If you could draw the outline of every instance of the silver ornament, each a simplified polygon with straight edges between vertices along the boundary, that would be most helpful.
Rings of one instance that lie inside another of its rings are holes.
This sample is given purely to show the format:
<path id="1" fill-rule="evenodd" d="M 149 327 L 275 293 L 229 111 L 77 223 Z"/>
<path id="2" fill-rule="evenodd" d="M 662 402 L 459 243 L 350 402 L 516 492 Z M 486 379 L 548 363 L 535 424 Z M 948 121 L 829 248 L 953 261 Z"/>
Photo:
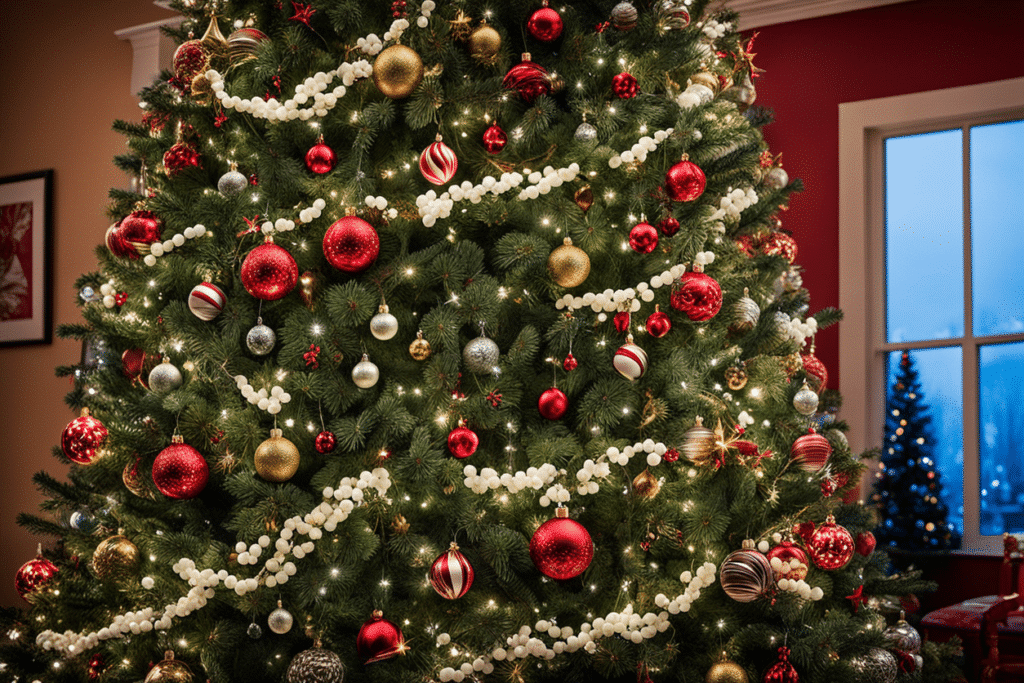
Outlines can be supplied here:
<path id="1" fill-rule="evenodd" d="M 262 318 L 258 318 L 257 325 L 249 330 L 246 337 L 246 344 L 251 353 L 258 356 L 262 356 L 271 352 L 276 342 L 276 334 L 274 330 L 262 323 Z"/>
<path id="2" fill-rule="evenodd" d="M 500 356 L 500 349 L 494 341 L 483 335 L 470 341 L 463 349 L 463 360 L 468 370 L 476 374 L 488 374 L 494 371 Z"/>
<path id="3" fill-rule="evenodd" d="M 781 311 L 776 311 L 773 320 L 774 324 L 773 337 L 774 346 L 778 346 L 784 344 L 790 340 L 790 327 L 791 319 L 789 315 Z"/>
<path id="4" fill-rule="evenodd" d="M 748 296 L 750 291 L 745 288 L 744 295 L 732 306 L 733 318 L 728 330 L 737 333 L 744 333 L 749 331 L 757 324 L 760 314 L 760 308 L 756 302 Z"/>
<path id="5" fill-rule="evenodd" d="M 87 303 L 99 301 L 103 298 L 96 293 L 92 287 L 87 285 L 80 290 L 80 298 Z"/>
<path id="6" fill-rule="evenodd" d="M 220 177 L 217 186 L 219 192 L 226 197 L 234 197 L 242 193 L 248 187 L 248 179 L 241 173 L 233 169 Z"/>
<path id="7" fill-rule="evenodd" d="M 870 648 L 868 652 L 852 659 L 850 664 L 860 675 L 859 680 L 865 683 L 895 683 L 898 671 L 898 666 L 895 658 L 889 651 L 879 648 Z"/>
<path id="8" fill-rule="evenodd" d="M 98 523 L 93 517 L 82 511 L 76 511 L 71 514 L 69 521 L 71 528 L 86 533 L 91 533 L 98 527 Z"/>
<path id="9" fill-rule="evenodd" d="M 616 29 L 624 31 L 634 29 L 637 23 L 638 15 L 637 9 L 630 2 L 621 2 L 614 6 L 611 13 L 611 20 L 612 24 Z"/>
<path id="10" fill-rule="evenodd" d="M 921 647 L 922 641 L 920 633 L 904 619 L 902 617 L 896 624 L 884 630 L 884 634 L 885 638 L 892 643 L 895 648 L 911 654 L 915 654 L 919 652 Z"/>
<path id="11" fill-rule="evenodd" d="M 780 166 L 771 169 L 765 176 L 763 183 L 771 189 L 778 190 L 787 186 L 789 182 L 788 173 Z"/>
<path id="12" fill-rule="evenodd" d="M 276 634 L 284 634 L 290 631 L 293 625 L 294 621 L 293 617 L 290 612 L 283 608 L 281 601 L 278 601 L 278 607 L 268 617 L 268 625 L 271 631 Z"/>
<path id="13" fill-rule="evenodd" d="M 598 130 L 593 126 L 585 121 L 577 127 L 574 137 L 577 141 L 584 142 L 591 142 L 597 138 Z"/>
<path id="14" fill-rule="evenodd" d="M 835 450 L 841 450 L 839 449 L 849 450 L 850 447 L 845 433 L 837 429 L 829 429 L 824 435 Z"/>
<path id="15" fill-rule="evenodd" d="M 148 382 L 151 389 L 157 393 L 166 393 L 174 390 L 180 387 L 183 381 L 182 373 L 171 363 L 169 359 L 165 358 L 162 363 L 153 368 L 148 377 Z"/>
<path id="16" fill-rule="evenodd" d="M 354 383 L 359 387 L 365 389 L 373 387 L 379 381 L 379 370 L 377 366 L 369 360 L 368 354 L 363 354 L 360 362 L 355 365 L 352 371 L 352 378 Z"/>
<path id="17" fill-rule="evenodd" d="M 287 683 L 342 683 L 344 676 L 344 667 L 339 656 L 326 649 L 314 647 L 298 654 L 293 658 L 287 670 L 285 679 Z"/>
<path id="18" fill-rule="evenodd" d="M 246 633 L 251 639 L 255 640 L 259 639 L 262 635 L 262 628 L 254 622 L 248 626 Z"/>
<path id="19" fill-rule="evenodd" d="M 810 416 L 816 411 L 819 401 L 818 395 L 809 388 L 805 381 L 802 387 L 793 398 L 793 406 L 799 413 L 805 416 Z"/>
<path id="20" fill-rule="evenodd" d="M 693 463 L 700 465 L 709 463 L 712 455 L 716 439 L 714 432 L 703 426 L 703 420 L 699 415 L 695 421 L 695 425 L 684 433 L 682 448 L 683 455 Z"/>
<path id="21" fill-rule="evenodd" d="M 380 305 L 378 313 L 371 318 L 370 323 L 371 334 L 378 340 L 389 340 L 397 334 L 398 330 L 398 320 L 390 313 L 387 305 Z"/>

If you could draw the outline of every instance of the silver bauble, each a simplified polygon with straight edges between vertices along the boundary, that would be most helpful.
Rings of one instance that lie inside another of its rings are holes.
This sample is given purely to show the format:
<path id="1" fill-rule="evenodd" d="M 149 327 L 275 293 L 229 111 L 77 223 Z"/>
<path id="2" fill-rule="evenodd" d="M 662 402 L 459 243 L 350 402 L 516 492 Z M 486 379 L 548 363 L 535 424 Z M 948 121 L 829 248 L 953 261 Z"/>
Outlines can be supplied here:
<path id="1" fill-rule="evenodd" d="M 251 639 L 255 640 L 259 639 L 262 635 L 262 628 L 254 622 L 248 626 L 246 633 Z"/>
<path id="2" fill-rule="evenodd" d="M 261 323 L 263 319 L 258 319 L 258 324 L 249 330 L 246 337 L 246 344 L 251 353 L 258 356 L 262 356 L 271 352 L 276 342 L 276 334 L 273 329 Z"/>
<path id="3" fill-rule="evenodd" d="M 621 2 L 613 7 L 611 14 L 611 22 L 614 27 L 619 30 L 631 30 L 636 27 L 638 16 L 637 9 L 629 2 Z"/>
<path id="4" fill-rule="evenodd" d="M 823 434 L 832 446 L 834 450 L 849 450 L 850 447 L 845 433 L 837 429 L 830 429 Z"/>
<path id="5" fill-rule="evenodd" d="M 249 183 L 248 179 L 241 173 L 236 170 L 231 170 L 220 177 L 217 187 L 220 194 L 226 197 L 234 197 L 242 193 L 247 187 Z"/>
<path id="6" fill-rule="evenodd" d="M 716 437 L 713 431 L 703 426 L 702 418 L 698 417 L 695 421 L 695 425 L 685 432 L 681 449 L 685 457 L 695 464 L 702 465 L 710 463 L 714 452 Z"/>
<path id="7" fill-rule="evenodd" d="M 337 654 L 322 648 L 315 647 L 298 654 L 293 658 L 287 670 L 285 678 L 286 683 L 342 683 L 344 676 L 344 667 L 340 658 Z"/>
<path id="8" fill-rule="evenodd" d="M 584 142 L 589 142 L 595 140 L 597 137 L 598 131 L 594 126 L 584 121 L 584 122 L 579 125 L 576 130 L 574 136 L 577 141 Z"/>
<path id="9" fill-rule="evenodd" d="M 377 366 L 370 361 L 367 354 L 363 354 L 360 362 L 355 365 L 352 371 L 352 378 L 354 383 L 359 387 L 365 389 L 373 387 L 379 381 L 379 370 Z"/>
<path id="10" fill-rule="evenodd" d="M 922 641 L 920 633 L 904 619 L 900 619 L 896 624 L 885 629 L 884 634 L 885 638 L 897 649 L 912 654 L 918 653 L 921 648 Z"/>
<path id="11" fill-rule="evenodd" d="M 70 526 L 74 529 L 86 533 L 92 533 L 98 526 L 97 520 L 88 514 L 82 511 L 76 511 L 71 514 L 69 521 Z"/>
<path id="12" fill-rule="evenodd" d="M 379 312 L 371 318 L 370 323 L 371 334 L 378 340 L 389 340 L 397 334 L 398 330 L 398 320 L 389 311 L 387 305 L 383 305 L 379 307 Z"/>
<path id="13" fill-rule="evenodd" d="M 731 324 L 729 326 L 729 330 L 735 333 L 744 333 L 749 331 L 757 324 L 760 314 L 760 308 L 756 302 L 748 296 L 745 289 L 744 294 L 733 306 L 732 310 L 733 316 Z"/>
<path id="14" fill-rule="evenodd" d="M 153 368 L 148 377 L 148 382 L 151 389 L 157 393 L 166 393 L 174 390 L 178 388 L 182 385 L 183 379 L 181 372 L 168 359 L 164 359 L 164 361 Z"/>
<path id="15" fill-rule="evenodd" d="M 895 683 L 898 671 L 897 661 L 891 653 L 881 648 L 870 648 L 868 652 L 851 660 L 851 665 L 860 675 L 858 680 L 867 683 Z"/>
<path id="16" fill-rule="evenodd" d="M 498 364 L 500 353 L 498 345 L 492 340 L 483 335 L 472 340 L 463 349 L 463 360 L 468 370 L 476 374 L 490 374 Z"/>
<path id="17" fill-rule="evenodd" d="M 777 347 L 790 341 L 790 331 L 791 317 L 783 311 L 776 311 L 773 318 L 774 326 L 772 338 L 773 346 Z"/>
<path id="18" fill-rule="evenodd" d="M 293 626 L 294 620 L 290 612 L 283 608 L 279 600 L 278 607 L 268 617 L 268 625 L 271 631 L 276 634 L 284 634 L 289 632 Z"/>
<path id="19" fill-rule="evenodd" d="M 763 182 L 766 186 L 772 189 L 777 190 L 781 189 L 787 186 L 789 182 L 788 173 L 780 166 L 771 169 L 766 175 Z"/>
<path id="20" fill-rule="evenodd" d="M 797 412 L 805 416 L 810 416 L 816 411 L 819 401 L 818 395 L 809 388 L 806 382 L 793 398 L 793 405 Z"/>

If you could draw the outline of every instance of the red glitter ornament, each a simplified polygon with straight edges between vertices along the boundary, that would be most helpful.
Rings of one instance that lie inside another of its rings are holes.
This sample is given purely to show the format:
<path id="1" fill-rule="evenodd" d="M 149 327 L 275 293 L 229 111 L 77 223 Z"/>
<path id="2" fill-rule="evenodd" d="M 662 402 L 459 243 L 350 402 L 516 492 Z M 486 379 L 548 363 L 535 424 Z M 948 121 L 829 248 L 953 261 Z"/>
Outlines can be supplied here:
<path id="1" fill-rule="evenodd" d="M 761 242 L 761 248 L 764 254 L 775 256 L 780 256 L 792 265 L 796 259 L 798 250 L 796 241 L 791 235 L 781 232 L 770 232 L 765 239 Z"/>
<path id="2" fill-rule="evenodd" d="M 669 464 L 677 462 L 679 460 L 680 454 L 677 449 L 668 449 L 661 458 Z"/>
<path id="3" fill-rule="evenodd" d="M 717 281 L 702 272 L 693 271 L 682 274 L 679 286 L 675 288 L 670 296 L 670 304 L 672 308 L 686 314 L 690 320 L 699 322 L 708 320 L 716 315 L 720 311 L 722 304 L 722 290 Z"/>
<path id="4" fill-rule="evenodd" d="M 566 372 L 570 372 L 574 370 L 578 367 L 578 362 L 571 352 L 566 356 L 563 362 L 563 368 Z"/>
<path id="5" fill-rule="evenodd" d="M 103 653 L 97 652 L 88 660 L 87 667 L 87 673 L 90 680 L 96 680 L 108 667 L 103 656 Z"/>
<path id="6" fill-rule="evenodd" d="M 826 366 L 814 355 L 813 352 L 801 356 L 809 387 L 816 393 L 820 394 L 822 390 L 826 389 L 828 378 L 828 372 Z"/>
<path id="7" fill-rule="evenodd" d="M 638 253 L 644 254 L 648 254 L 652 252 L 657 248 L 658 242 L 658 230 L 648 223 L 639 223 L 630 230 L 629 237 L 629 246 Z"/>
<path id="8" fill-rule="evenodd" d="M 386 660 L 405 653 L 406 649 L 403 633 L 395 624 L 384 618 L 382 612 L 375 610 L 372 617 L 362 625 L 357 636 L 356 643 L 358 657 L 365 665 Z"/>
<path id="9" fill-rule="evenodd" d="M 349 273 L 357 273 L 363 271 L 375 261 L 379 253 L 379 236 L 371 224 L 353 215 L 349 215 L 339 219 L 326 232 L 323 242 L 323 248 L 326 259 L 334 267 Z"/>
<path id="10" fill-rule="evenodd" d="M 201 157 L 198 151 L 188 143 L 178 142 L 169 149 L 163 156 L 163 163 L 168 176 L 172 177 L 189 168 L 201 168 L 202 164 Z"/>
<path id="11" fill-rule="evenodd" d="M 24 600 L 29 593 L 41 590 L 47 586 L 59 572 L 58 567 L 41 555 L 41 546 L 39 546 L 37 556 L 20 567 L 15 577 L 15 588 Z"/>
<path id="12" fill-rule="evenodd" d="M 61 439 L 61 445 L 64 455 L 74 462 L 85 465 L 91 464 L 97 458 L 97 450 L 104 442 L 108 434 L 106 427 L 98 420 L 90 415 L 88 408 L 82 408 L 81 416 L 72 420 L 63 431 Z"/>
<path id="13" fill-rule="evenodd" d="M 819 471 L 825 464 L 832 451 L 832 447 L 824 437 L 816 433 L 814 429 L 810 428 L 807 434 L 797 438 L 791 448 L 791 458 L 798 467 L 804 471 L 813 472 Z"/>
<path id="14" fill-rule="evenodd" d="M 139 210 L 131 213 L 116 224 L 107 229 L 105 240 L 107 248 L 117 257 L 133 259 L 138 259 L 141 253 L 149 253 L 149 245 L 161 241 L 162 223 L 154 212 L 146 210 Z"/>
<path id="15" fill-rule="evenodd" d="M 453 456 L 459 459 L 463 459 L 469 457 L 475 453 L 479 445 L 479 438 L 477 434 L 467 427 L 460 425 L 451 431 L 447 438 L 447 443 L 449 450 Z"/>
<path id="16" fill-rule="evenodd" d="M 162 450 L 157 456 L 153 464 L 152 472 L 153 480 L 158 490 L 167 497 L 175 499 L 190 499 L 200 495 L 209 480 L 209 467 L 204 457 L 193 447 L 183 443 L 182 437 L 177 435 L 172 438 L 172 444 Z"/>
<path id="17" fill-rule="evenodd" d="M 657 227 L 662 234 L 668 237 L 672 236 L 678 232 L 680 225 L 679 221 L 675 218 L 670 216 L 662 219 L 657 225 Z"/>
<path id="18" fill-rule="evenodd" d="M 324 143 L 322 134 L 316 144 L 308 150 L 305 156 L 305 163 L 307 168 L 311 171 L 317 174 L 325 174 L 329 172 L 334 168 L 336 161 L 334 150 Z"/>
<path id="19" fill-rule="evenodd" d="M 505 148 L 508 138 L 504 130 L 495 122 L 490 125 L 484 132 L 482 140 L 485 150 L 491 154 L 498 154 Z"/>
<path id="20" fill-rule="evenodd" d="M 618 311 L 613 317 L 613 324 L 617 332 L 624 333 L 628 331 L 630 325 L 631 319 L 630 313 L 627 311 Z"/>
<path id="21" fill-rule="evenodd" d="M 543 523 L 532 536 L 529 546 L 530 556 L 535 565 L 542 573 L 551 578 L 562 580 L 573 578 L 583 573 L 592 562 L 594 551 L 593 542 L 589 533 L 580 523 L 568 518 L 568 509 L 559 507 L 556 511 L 556 517 Z"/>
<path id="22" fill-rule="evenodd" d="M 323 430 L 315 438 L 315 447 L 318 453 L 323 454 L 328 454 L 334 451 L 337 443 L 335 435 L 331 431 Z"/>
<path id="23" fill-rule="evenodd" d="M 674 165 L 667 171 L 665 181 L 665 191 L 673 201 L 685 202 L 692 201 L 700 197 L 704 191 L 706 184 L 706 178 L 704 172 L 696 165 L 685 158 Z"/>
<path id="24" fill-rule="evenodd" d="M 200 39 L 191 39 L 178 46 L 172 58 L 172 68 L 178 81 L 184 84 L 190 84 L 196 76 L 206 71 L 209 65 L 210 55 Z"/>
<path id="25" fill-rule="evenodd" d="M 658 310 L 658 305 L 655 311 L 647 319 L 645 326 L 648 333 L 655 338 L 662 338 L 671 330 L 672 326 L 671 320 L 667 314 Z"/>
<path id="26" fill-rule="evenodd" d="M 241 267 L 241 280 L 246 291 L 256 298 L 268 301 L 278 300 L 290 293 L 298 281 L 298 267 L 294 259 L 288 251 L 272 242 L 272 238 L 268 236 L 266 242 L 252 250 L 246 257 Z"/>
<path id="27" fill-rule="evenodd" d="M 855 549 L 857 553 L 865 557 L 871 555 L 875 549 L 876 545 L 876 539 L 871 531 L 863 531 L 858 533 L 855 544 Z"/>
<path id="28" fill-rule="evenodd" d="M 613 77 L 612 82 L 612 91 L 619 99 L 628 99 L 636 97 L 639 92 L 638 84 L 636 78 L 629 73 L 623 72 Z"/>
<path id="29" fill-rule="evenodd" d="M 461 553 L 457 544 L 453 542 L 450 546 L 449 550 L 443 553 L 433 562 L 430 572 L 430 582 L 435 591 L 442 597 L 449 600 L 457 599 L 465 595 L 472 585 L 474 578 L 474 571 L 465 556 Z"/>
<path id="30" fill-rule="evenodd" d="M 122 364 L 123 374 L 146 387 L 146 383 L 142 376 L 145 370 L 147 359 L 147 355 L 142 349 L 132 348 L 124 351 L 121 358 Z"/>
<path id="31" fill-rule="evenodd" d="M 807 541 L 807 549 L 810 556 L 815 565 L 824 570 L 839 570 L 848 564 L 854 554 L 854 541 L 850 533 L 842 526 L 835 524 L 834 517 L 830 515 L 824 524 L 813 532 Z"/>
<path id="32" fill-rule="evenodd" d="M 515 90 L 527 104 L 532 104 L 539 96 L 548 95 L 551 91 L 551 85 L 548 72 L 542 66 L 530 61 L 530 53 L 524 53 L 521 62 L 510 69 L 504 78 L 502 84 L 504 88 Z"/>
<path id="33" fill-rule="evenodd" d="M 735 244 L 740 251 L 749 258 L 753 258 L 755 254 L 754 249 L 754 241 L 752 235 L 741 235 L 734 240 Z"/>
<path id="34" fill-rule="evenodd" d="M 559 38 L 563 30 L 563 21 L 560 15 L 554 10 L 549 7 L 547 0 L 544 0 L 544 6 L 533 13 L 527 23 L 527 30 L 534 39 L 544 42 L 551 42 Z"/>
<path id="35" fill-rule="evenodd" d="M 541 394 L 538 401 L 538 408 L 541 415 L 548 420 L 557 420 L 563 417 L 567 411 L 569 403 L 566 394 L 559 389 L 554 387 L 548 389 Z"/>
<path id="36" fill-rule="evenodd" d="M 799 675 L 794 666 L 789 662 L 788 658 L 790 651 L 788 647 L 780 647 L 778 651 L 779 660 L 772 664 L 765 673 L 763 679 L 763 683 L 799 683 Z"/>
<path id="37" fill-rule="evenodd" d="M 807 556 L 803 549 L 788 540 L 783 540 L 780 544 L 775 546 L 768 551 L 766 556 L 772 566 L 776 581 L 782 579 L 801 580 L 806 578 L 809 566 Z"/>

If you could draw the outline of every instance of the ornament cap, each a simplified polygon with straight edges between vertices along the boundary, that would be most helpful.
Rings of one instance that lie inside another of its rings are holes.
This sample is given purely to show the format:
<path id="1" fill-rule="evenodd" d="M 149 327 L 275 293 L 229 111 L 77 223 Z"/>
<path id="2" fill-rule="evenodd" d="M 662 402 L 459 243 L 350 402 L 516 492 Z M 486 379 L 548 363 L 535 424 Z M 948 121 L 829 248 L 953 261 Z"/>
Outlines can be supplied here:
<path id="1" fill-rule="evenodd" d="M 345 208 L 345 215 L 348 216 L 354 216 L 356 215 L 356 211 L 355 207 L 350 206 Z"/>
<path id="2" fill-rule="evenodd" d="M 742 549 L 752 550 L 756 547 L 753 539 L 746 539 L 742 541 Z"/>
<path id="3" fill-rule="evenodd" d="M 361 362 L 365 362 L 369 361 L 369 357 L 367 353 L 363 353 L 361 358 Z"/>
<path id="4" fill-rule="evenodd" d="M 87 407 L 83 407 L 80 412 L 80 416 L 83 417 L 88 417 L 91 413 L 89 408 Z"/>
<path id="5" fill-rule="evenodd" d="M 626 343 L 632 344 L 634 342 L 634 338 L 632 334 L 630 333 L 631 334 L 627 334 L 626 339 L 625 338 Z"/>
<path id="6" fill-rule="evenodd" d="M 184 441 L 183 436 L 182 436 L 178 434 L 174 434 L 171 438 L 171 442 L 174 444 L 182 444 Z"/>
<path id="7" fill-rule="evenodd" d="M 571 237 L 565 237 L 563 240 L 563 245 L 568 246 L 572 246 L 573 244 Z"/>
<path id="8" fill-rule="evenodd" d="M 559 506 L 555 511 L 556 518 L 564 519 L 569 517 L 569 509 L 563 506 Z"/>
<path id="9" fill-rule="evenodd" d="M 385 314 L 389 313 L 389 307 L 385 304 L 381 304 L 378 309 L 378 313 Z"/>
<path id="10" fill-rule="evenodd" d="M 277 604 L 278 608 L 282 608 L 283 606 L 282 600 L 278 599 Z"/>
<path id="11" fill-rule="evenodd" d="M 419 339 L 423 339 L 423 334 L 422 330 L 419 330 L 418 329 L 416 338 Z"/>
<path id="12" fill-rule="evenodd" d="M 164 659 L 167 660 L 174 660 L 175 658 L 175 654 L 173 650 L 168 650 L 164 652 Z"/>
<path id="13" fill-rule="evenodd" d="M 531 53 L 527 52 L 525 52 L 521 54 L 521 61 L 525 62 L 530 61 L 531 61 Z"/>
<path id="14" fill-rule="evenodd" d="M 283 435 L 283 430 L 278 428 L 274 428 L 270 430 L 270 438 L 281 438 Z"/>
<path id="15" fill-rule="evenodd" d="M 264 240 L 264 244 L 274 244 L 274 240 L 272 235 L 268 234 L 269 235 L 266 235 Z"/>
<path id="16" fill-rule="evenodd" d="M 458 551 L 459 549 L 457 542 L 453 541 L 450 544 L 449 552 L 450 551 Z"/>
<path id="17" fill-rule="evenodd" d="M 383 612 L 378 609 L 374 609 L 372 613 L 372 617 L 377 618 L 382 618 L 383 616 Z"/>

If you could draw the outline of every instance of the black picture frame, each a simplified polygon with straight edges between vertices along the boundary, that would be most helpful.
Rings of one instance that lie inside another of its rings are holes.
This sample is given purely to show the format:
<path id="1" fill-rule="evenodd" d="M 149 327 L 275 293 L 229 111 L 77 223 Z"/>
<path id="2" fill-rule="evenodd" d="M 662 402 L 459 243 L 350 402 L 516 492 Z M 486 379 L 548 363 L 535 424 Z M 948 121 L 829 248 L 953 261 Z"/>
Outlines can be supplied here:
<path id="1" fill-rule="evenodd" d="M 52 343 L 53 327 L 53 169 L 0 178 L 0 347 Z"/>

